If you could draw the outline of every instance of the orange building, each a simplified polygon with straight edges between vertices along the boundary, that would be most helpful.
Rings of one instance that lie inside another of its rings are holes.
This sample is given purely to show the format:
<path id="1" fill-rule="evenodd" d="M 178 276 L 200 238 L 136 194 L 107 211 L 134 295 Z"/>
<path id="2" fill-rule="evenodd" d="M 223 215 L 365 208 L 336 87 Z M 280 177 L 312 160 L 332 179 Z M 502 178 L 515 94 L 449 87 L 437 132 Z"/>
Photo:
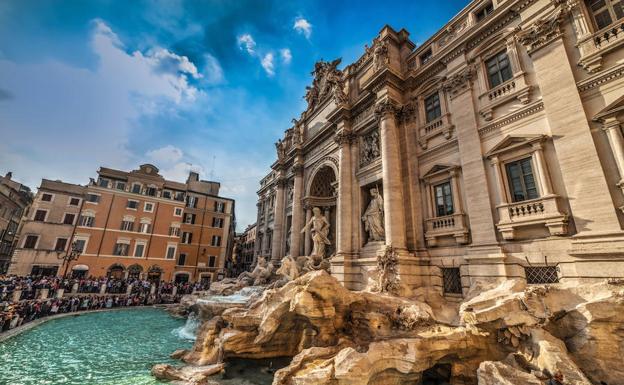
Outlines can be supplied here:
<path id="1" fill-rule="evenodd" d="M 137 277 L 155 280 L 197 281 L 214 281 L 224 274 L 225 260 L 230 257 L 232 237 L 235 226 L 234 200 L 218 196 L 220 183 L 199 180 L 199 175 L 194 172 L 190 173 L 186 183 L 165 180 L 154 165 L 144 164 L 139 169 L 128 172 L 101 167 L 98 172 L 98 180 L 92 179 L 87 188 L 86 198 L 73 237 L 82 250 L 80 257 L 69 265 L 73 276 L 92 276 Z"/>

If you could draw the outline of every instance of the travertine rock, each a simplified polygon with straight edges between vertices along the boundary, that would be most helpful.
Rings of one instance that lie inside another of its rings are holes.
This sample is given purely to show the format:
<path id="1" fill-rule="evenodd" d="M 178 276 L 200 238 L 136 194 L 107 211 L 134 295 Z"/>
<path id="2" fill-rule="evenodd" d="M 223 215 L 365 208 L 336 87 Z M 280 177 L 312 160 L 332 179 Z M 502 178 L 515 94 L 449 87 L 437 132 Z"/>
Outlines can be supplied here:
<path id="1" fill-rule="evenodd" d="M 209 376 L 217 374 L 224 370 L 224 364 L 220 363 L 220 364 L 205 366 L 186 366 L 178 369 L 168 364 L 158 364 L 153 366 L 151 370 L 151 374 L 158 379 L 166 381 L 171 381 L 177 384 L 192 385 L 218 385 L 216 382 L 209 380 Z"/>
<path id="2" fill-rule="evenodd" d="M 478 385 L 543 385 L 543 382 L 534 375 L 520 370 L 502 362 L 485 361 L 480 364 L 477 372 L 478 380 Z"/>

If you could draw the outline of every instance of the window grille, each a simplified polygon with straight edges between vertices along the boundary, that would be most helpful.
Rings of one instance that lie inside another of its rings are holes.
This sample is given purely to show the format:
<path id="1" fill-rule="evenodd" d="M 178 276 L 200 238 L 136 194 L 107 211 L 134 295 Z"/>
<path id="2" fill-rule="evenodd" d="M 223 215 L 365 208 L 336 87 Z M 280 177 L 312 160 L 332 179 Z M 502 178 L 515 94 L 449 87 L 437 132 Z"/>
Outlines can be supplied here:
<path id="1" fill-rule="evenodd" d="M 457 294 L 462 294 L 461 276 L 459 268 L 442 268 L 443 280 L 444 293 Z"/>
<path id="2" fill-rule="evenodd" d="M 540 267 L 525 267 L 525 273 L 528 284 L 545 284 L 558 283 L 559 279 L 557 270 L 557 266 L 542 266 Z"/>

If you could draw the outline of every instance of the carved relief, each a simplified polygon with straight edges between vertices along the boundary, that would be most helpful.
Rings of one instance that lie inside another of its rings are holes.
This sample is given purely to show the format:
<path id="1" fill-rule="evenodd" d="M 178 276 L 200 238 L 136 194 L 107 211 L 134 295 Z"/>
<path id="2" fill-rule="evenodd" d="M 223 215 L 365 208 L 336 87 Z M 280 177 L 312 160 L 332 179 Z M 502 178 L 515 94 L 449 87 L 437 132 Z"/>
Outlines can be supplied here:
<path id="1" fill-rule="evenodd" d="M 308 110 L 311 111 L 323 101 L 327 96 L 331 95 L 335 102 L 339 105 L 345 104 L 348 99 L 344 91 L 344 85 L 343 72 L 337 69 L 342 59 L 337 59 L 332 62 L 326 62 L 322 60 L 316 63 L 314 71 L 311 73 L 314 77 L 312 86 L 306 87 L 306 93 L 305 98 L 308 104 Z"/>
<path id="2" fill-rule="evenodd" d="M 385 40 L 381 42 L 379 39 L 375 39 L 373 45 L 372 49 L 373 53 L 373 71 L 376 72 L 382 69 L 386 68 L 389 62 L 388 49 L 388 44 Z"/>
<path id="3" fill-rule="evenodd" d="M 476 76 L 476 65 L 472 64 L 466 67 L 446 80 L 443 84 L 443 89 L 447 92 L 453 97 L 470 87 L 472 83 Z"/>
<path id="4" fill-rule="evenodd" d="M 398 255 L 395 249 L 391 246 L 386 246 L 385 251 L 377 256 L 377 264 L 379 273 L 377 287 L 372 290 L 382 293 L 386 293 L 397 294 L 400 288 L 400 281 L 397 270 L 398 262 Z"/>
<path id="5" fill-rule="evenodd" d="M 562 1 L 557 1 L 560 5 L 558 10 L 549 16 L 539 19 L 525 30 L 521 30 L 517 36 L 518 40 L 525 46 L 530 54 L 552 42 L 562 34 L 560 26 L 569 11 L 568 5 Z"/>
<path id="6" fill-rule="evenodd" d="M 376 129 L 361 138 L 360 145 L 360 168 L 371 163 L 380 157 L 380 142 L 379 131 Z"/>
<path id="7" fill-rule="evenodd" d="M 390 99 L 385 99 L 378 102 L 375 107 L 375 114 L 378 119 L 383 119 L 395 115 L 399 111 L 399 107 L 397 103 Z"/>

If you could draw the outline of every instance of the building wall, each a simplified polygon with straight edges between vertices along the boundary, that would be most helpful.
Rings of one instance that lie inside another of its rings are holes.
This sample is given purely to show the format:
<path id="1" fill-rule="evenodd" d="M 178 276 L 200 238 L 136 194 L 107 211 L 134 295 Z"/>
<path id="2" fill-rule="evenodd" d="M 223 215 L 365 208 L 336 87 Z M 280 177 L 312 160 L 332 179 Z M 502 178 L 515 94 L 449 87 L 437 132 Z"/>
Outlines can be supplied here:
<path id="1" fill-rule="evenodd" d="M 32 193 L 28 187 L 12 179 L 12 173 L 8 172 L 4 177 L 0 177 L 0 274 L 6 273 L 9 269 L 13 253 L 19 240 L 18 235 L 19 229 L 23 215 L 27 212 L 29 206 L 32 201 Z"/>
<path id="2" fill-rule="evenodd" d="M 622 135 L 624 71 L 622 65 L 624 35 L 611 32 L 617 21 L 599 31 L 584 1 L 562 2 L 544 0 L 479 2 L 474 0 L 437 33 L 417 48 L 406 31 L 384 27 L 361 58 L 338 71 L 336 62 L 317 62 L 314 82 L 307 95 L 308 106 L 277 144 L 277 160 L 260 184 L 258 208 L 258 237 L 271 231 L 273 241 L 257 246 L 257 255 L 269 255 L 277 263 L 286 255 L 309 255 L 311 245 L 310 234 L 296 235 L 310 217 L 312 207 L 320 207 L 330 224 L 332 273 L 352 289 L 362 289 L 377 272 L 377 257 L 390 246 L 397 252 L 402 293 L 407 294 L 416 287 L 429 286 L 448 294 L 449 274 L 459 269 L 461 292 L 478 282 L 516 278 L 532 280 L 531 274 L 543 275 L 556 270 L 556 280 L 591 280 L 624 276 L 624 192 L 624 142 Z M 384 232 L 382 241 L 370 240 L 361 218 L 370 202 L 373 187 L 383 195 Z M 436 187 L 448 182 L 451 210 L 436 206 Z M 525 176 L 512 179 L 520 163 Z M 529 195 L 521 199 L 518 188 Z"/>
<path id="3" fill-rule="evenodd" d="M 28 213 L 23 217 L 18 244 L 8 273 L 23 276 L 44 271 L 48 275 L 63 274 L 63 262 L 62 258 L 69 250 L 74 229 L 78 220 L 84 197 L 84 187 L 82 186 L 44 179 L 39 187 Z M 26 241 L 30 235 L 38 237 L 35 248 L 27 248 Z M 66 214 L 73 215 L 73 222 L 66 224 L 64 223 Z M 58 239 L 65 239 L 64 247 L 56 249 Z M 37 212 L 45 212 L 45 218 L 37 218 Z M 48 201 L 43 199 L 44 195 L 52 198 Z"/>

